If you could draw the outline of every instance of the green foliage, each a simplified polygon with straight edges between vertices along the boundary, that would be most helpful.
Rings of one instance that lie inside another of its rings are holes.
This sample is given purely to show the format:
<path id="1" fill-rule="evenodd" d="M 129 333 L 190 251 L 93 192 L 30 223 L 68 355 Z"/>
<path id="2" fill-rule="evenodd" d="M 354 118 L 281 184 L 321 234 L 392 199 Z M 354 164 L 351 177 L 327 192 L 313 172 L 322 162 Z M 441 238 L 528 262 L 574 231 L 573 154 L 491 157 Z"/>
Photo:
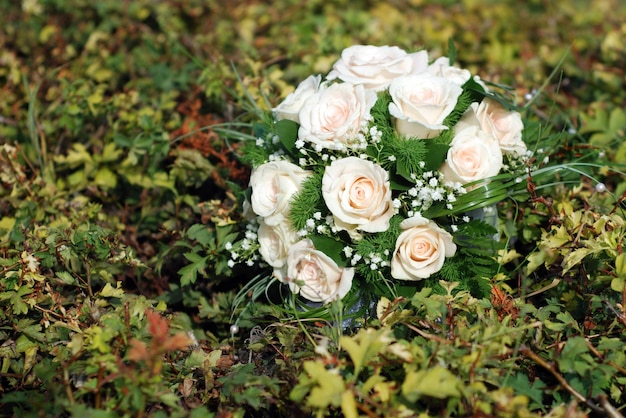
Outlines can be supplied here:
<path id="1" fill-rule="evenodd" d="M 304 180 L 301 186 L 301 190 L 292 198 L 291 207 L 289 215 L 289 219 L 294 229 L 298 231 L 306 228 L 307 220 L 313 219 L 315 213 L 320 212 L 324 214 L 328 212 L 321 196 L 322 182 L 322 173 L 314 173 Z"/>

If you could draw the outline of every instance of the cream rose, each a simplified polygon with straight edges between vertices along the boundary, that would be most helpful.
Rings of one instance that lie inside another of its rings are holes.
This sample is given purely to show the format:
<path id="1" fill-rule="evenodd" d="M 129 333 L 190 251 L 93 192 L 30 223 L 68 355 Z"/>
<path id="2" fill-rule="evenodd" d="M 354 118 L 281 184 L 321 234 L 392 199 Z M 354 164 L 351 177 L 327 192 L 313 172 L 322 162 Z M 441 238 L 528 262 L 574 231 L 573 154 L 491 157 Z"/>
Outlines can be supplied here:
<path id="1" fill-rule="evenodd" d="M 427 70 L 428 73 L 447 79 L 460 86 L 466 83 L 471 78 L 471 74 L 468 69 L 463 69 L 450 65 L 450 61 L 448 57 L 440 57 L 430 64 Z"/>
<path id="2" fill-rule="evenodd" d="M 272 109 L 277 120 L 287 119 L 299 123 L 299 112 L 305 100 L 320 90 L 321 75 L 312 76 L 312 75 L 299 84 L 295 91 L 290 94 L 276 107 Z"/>
<path id="3" fill-rule="evenodd" d="M 508 154 L 521 155 L 525 154 L 527 150 L 526 144 L 522 141 L 523 122 L 519 112 L 511 111 L 506 110 L 501 104 L 494 100 L 486 98 L 479 104 L 475 103 L 472 106 L 477 119 L 482 129 L 494 136 L 498 142 L 503 152 Z"/>
<path id="4" fill-rule="evenodd" d="M 266 224 L 272 226 L 284 222 L 289 210 L 289 202 L 293 195 L 299 191 L 301 184 L 311 173 L 290 162 L 280 160 L 263 164 L 253 170 L 249 184 L 252 190 L 251 199 L 251 206 L 253 211 L 256 215 L 261 216 Z"/>
<path id="5" fill-rule="evenodd" d="M 305 238 L 290 247 L 287 259 L 287 273 L 289 286 L 293 293 L 299 294 L 310 301 L 328 303 L 334 300 L 343 298 L 351 288 L 354 272 L 354 268 L 341 268 L 329 257 L 321 251 L 316 250 L 311 240 Z"/>
<path id="6" fill-rule="evenodd" d="M 377 99 L 376 94 L 371 90 L 367 90 L 361 85 L 356 86 L 349 83 L 338 83 L 330 86 L 309 97 L 304 103 L 299 113 L 300 126 L 298 135 L 300 139 L 314 144 L 320 147 L 337 150 L 341 150 L 361 143 L 357 136 L 366 126 L 370 115 L 370 111 Z"/>
<path id="7" fill-rule="evenodd" d="M 440 170 L 444 176 L 444 181 L 458 182 L 464 185 L 471 182 L 484 179 L 498 174 L 502 166 L 502 152 L 496 140 L 489 134 L 478 127 L 473 125 L 467 125 L 457 132 L 451 143 L 451 147 L 448 151 L 446 160 Z"/>
<path id="8" fill-rule="evenodd" d="M 446 257 L 453 257 L 457 249 L 451 235 L 433 222 L 420 216 L 416 216 L 404 220 L 399 226 L 404 230 L 397 239 L 391 262 L 391 274 L 393 278 L 401 280 L 419 280 L 427 278 L 441 269 Z"/>
<path id="9" fill-rule="evenodd" d="M 258 231 L 257 231 L 259 246 L 260 244 L 259 253 L 265 262 L 274 268 L 274 276 L 280 281 L 284 281 L 284 277 L 286 273 L 287 259 L 289 248 L 299 240 L 296 232 L 292 230 L 287 222 L 283 222 L 273 226 L 268 226 L 261 218 Z"/>
<path id="10" fill-rule="evenodd" d="M 381 232 L 388 229 L 390 220 L 394 212 L 388 171 L 373 162 L 355 157 L 349 157 L 337 160 L 327 167 L 322 178 L 322 193 L 324 200 L 334 219 L 335 225 L 339 230 L 373 232 Z"/>
<path id="11" fill-rule="evenodd" d="M 462 88 L 457 84 L 444 78 L 427 73 L 417 75 L 401 77 L 394 80 L 389 87 L 389 92 L 392 98 L 389 108 L 390 113 L 396 120 L 396 130 L 403 135 L 410 137 L 427 138 L 437 136 L 443 130 L 449 129 L 442 123 L 455 107 L 458 99 L 462 92 Z"/>
<path id="12" fill-rule="evenodd" d="M 339 79 L 356 85 L 361 84 L 367 88 L 376 91 L 381 91 L 387 88 L 393 79 L 400 76 L 420 73 L 426 70 L 428 63 L 428 51 L 421 51 L 409 54 L 400 48 L 395 46 L 356 45 L 347 48 L 342 51 L 341 57 L 334 65 L 327 77 L 328 80 Z"/>

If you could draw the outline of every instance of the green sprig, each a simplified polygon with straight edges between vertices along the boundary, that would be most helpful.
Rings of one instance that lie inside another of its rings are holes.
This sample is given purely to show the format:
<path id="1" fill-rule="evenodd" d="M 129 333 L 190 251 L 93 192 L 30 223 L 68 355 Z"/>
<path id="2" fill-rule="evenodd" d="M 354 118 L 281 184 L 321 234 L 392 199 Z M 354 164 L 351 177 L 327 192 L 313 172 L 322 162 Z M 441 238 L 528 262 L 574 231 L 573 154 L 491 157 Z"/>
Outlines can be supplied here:
<path id="1" fill-rule="evenodd" d="M 316 212 L 327 212 L 321 193 L 322 185 L 322 172 L 316 172 L 305 180 L 302 184 L 301 190 L 292 198 L 289 218 L 295 230 L 300 230 L 305 229 L 307 220 L 311 219 Z"/>

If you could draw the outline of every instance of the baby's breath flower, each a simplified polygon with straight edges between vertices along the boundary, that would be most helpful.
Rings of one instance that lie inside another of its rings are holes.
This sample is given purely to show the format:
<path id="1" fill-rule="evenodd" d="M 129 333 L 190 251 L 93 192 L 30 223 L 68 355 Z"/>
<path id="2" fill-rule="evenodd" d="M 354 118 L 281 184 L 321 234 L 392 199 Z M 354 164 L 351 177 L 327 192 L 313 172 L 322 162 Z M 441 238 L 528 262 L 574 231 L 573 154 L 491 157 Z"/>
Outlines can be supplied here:
<path id="1" fill-rule="evenodd" d="M 321 220 L 321 216 L 322 216 L 321 212 L 318 211 L 313 214 L 313 218 L 316 220 L 320 221 Z"/>
<path id="2" fill-rule="evenodd" d="M 467 223 L 470 222 L 470 217 L 466 215 L 462 217 L 463 222 Z"/>
<path id="3" fill-rule="evenodd" d="M 328 232 L 328 226 L 326 225 L 318 225 L 316 229 L 316 230 L 318 233 L 319 234 L 327 234 Z"/>
<path id="4" fill-rule="evenodd" d="M 232 243 L 230 242 L 228 242 L 226 243 L 224 248 L 228 251 L 230 251 L 233 247 Z"/>
<path id="5" fill-rule="evenodd" d="M 263 146 L 265 141 L 264 140 L 264 139 L 259 137 L 259 138 L 256 139 L 256 145 L 260 147 L 262 147 Z"/>
<path id="6" fill-rule="evenodd" d="M 458 226 L 453 224 L 452 226 L 451 224 L 451 228 L 452 232 L 457 232 L 458 230 Z"/>
<path id="7" fill-rule="evenodd" d="M 388 161 L 392 162 L 396 161 L 396 157 L 394 155 L 390 155 L 388 158 Z"/>

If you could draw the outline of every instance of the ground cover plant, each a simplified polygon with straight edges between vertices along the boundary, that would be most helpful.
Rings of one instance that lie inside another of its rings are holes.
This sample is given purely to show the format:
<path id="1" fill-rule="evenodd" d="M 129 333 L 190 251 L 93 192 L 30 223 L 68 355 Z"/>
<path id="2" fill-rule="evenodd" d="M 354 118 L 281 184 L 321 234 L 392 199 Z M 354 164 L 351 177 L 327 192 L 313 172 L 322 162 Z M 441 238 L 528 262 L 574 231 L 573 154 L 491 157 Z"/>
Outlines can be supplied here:
<path id="1" fill-rule="evenodd" d="M 310 1 L 164 1 L 0 0 L 0 409 L 5 416 L 556 416 L 622 416 L 625 402 L 626 257 L 623 252 L 626 147 L 624 7 L 618 0 L 558 2 Z M 344 327 L 342 302 L 332 303 L 322 315 L 305 315 L 282 304 L 280 288 L 253 285 L 268 270 L 234 263 L 226 244 L 245 238 L 243 198 L 251 170 L 239 156 L 258 119 L 253 109 L 270 111 L 310 74 L 327 74 L 343 49 L 353 44 L 396 45 L 410 52 L 425 48 L 435 57 L 448 55 L 453 44 L 457 63 L 486 80 L 513 87 L 505 92 L 525 119 L 524 139 L 538 151 L 549 175 L 526 178 L 524 193 L 498 203 L 500 241 L 507 249 L 493 255 L 487 295 L 476 295 L 452 282 L 425 284 L 407 296 L 376 299 L 372 311 Z"/>

